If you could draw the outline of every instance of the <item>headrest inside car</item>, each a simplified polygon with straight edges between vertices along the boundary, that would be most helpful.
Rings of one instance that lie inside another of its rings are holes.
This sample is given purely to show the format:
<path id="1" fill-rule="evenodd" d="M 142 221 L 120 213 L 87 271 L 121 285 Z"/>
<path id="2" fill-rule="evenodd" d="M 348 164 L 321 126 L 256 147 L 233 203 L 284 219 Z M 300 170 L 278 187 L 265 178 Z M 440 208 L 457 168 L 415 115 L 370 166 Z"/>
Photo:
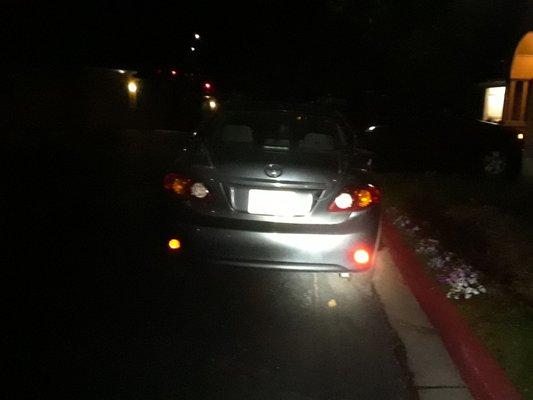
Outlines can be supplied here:
<path id="1" fill-rule="evenodd" d="M 222 141 L 228 142 L 249 143 L 253 143 L 254 141 L 253 130 L 249 126 L 243 125 L 225 125 L 222 130 L 221 137 Z"/>
<path id="2" fill-rule="evenodd" d="M 300 143 L 300 147 L 305 149 L 305 148 L 317 150 L 323 150 L 325 151 L 334 149 L 334 144 L 333 139 L 330 135 L 315 133 L 308 133 Z"/>

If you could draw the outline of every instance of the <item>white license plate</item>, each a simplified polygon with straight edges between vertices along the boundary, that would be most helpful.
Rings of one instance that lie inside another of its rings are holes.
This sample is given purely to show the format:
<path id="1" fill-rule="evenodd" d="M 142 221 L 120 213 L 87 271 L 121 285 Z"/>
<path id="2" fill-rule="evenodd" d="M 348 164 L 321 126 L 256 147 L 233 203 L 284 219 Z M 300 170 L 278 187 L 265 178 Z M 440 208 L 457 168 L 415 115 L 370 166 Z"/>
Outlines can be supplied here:
<path id="1" fill-rule="evenodd" d="M 253 189 L 249 189 L 248 212 L 252 214 L 256 214 L 282 216 L 299 216 L 307 214 L 311 210 L 313 199 L 312 193 L 301 193 L 290 191 L 264 190 Z"/>

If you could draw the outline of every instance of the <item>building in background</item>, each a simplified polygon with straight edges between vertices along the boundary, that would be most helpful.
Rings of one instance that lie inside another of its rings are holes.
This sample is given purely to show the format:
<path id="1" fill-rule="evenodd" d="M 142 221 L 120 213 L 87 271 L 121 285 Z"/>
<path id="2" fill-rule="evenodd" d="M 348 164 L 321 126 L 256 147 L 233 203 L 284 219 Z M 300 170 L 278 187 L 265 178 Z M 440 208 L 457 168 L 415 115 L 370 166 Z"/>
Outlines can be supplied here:
<path id="1" fill-rule="evenodd" d="M 524 174 L 533 175 L 533 93 L 532 87 L 533 81 L 533 30 L 523 36 L 516 48 L 511 66 L 506 92 L 505 101 L 503 111 L 503 123 L 509 126 L 513 126 L 523 129 L 525 142 L 524 151 Z"/>
<path id="2" fill-rule="evenodd" d="M 533 102 L 531 94 L 532 93 L 531 86 L 533 79 L 533 30 L 524 35 L 518 44 L 516 48 L 511 66 L 503 111 L 503 122 L 507 125 L 522 127 L 526 127 L 531 120 L 531 112 L 528 112 Z"/>
<path id="3" fill-rule="evenodd" d="M 533 57 L 533 30 L 525 34 L 517 44 L 510 67 L 508 78 L 504 80 L 486 82 L 480 85 L 484 90 L 483 112 L 482 119 L 486 121 L 502 123 L 503 125 L 515 127 L 523 133 L 525 142 L 524 151 L 524 172 L 533 176 Z"/>
<path id="4" fill-rule="evenodd" d="M 492 81 L 486 82 L 480 85 L 484 90 L 483 111 L 482 119 L 485 121 L 492 122 L 501 123 L 503 119 L 503 113 L 506 89 L 506 81 L 501 80 L 497 81 Z"/>

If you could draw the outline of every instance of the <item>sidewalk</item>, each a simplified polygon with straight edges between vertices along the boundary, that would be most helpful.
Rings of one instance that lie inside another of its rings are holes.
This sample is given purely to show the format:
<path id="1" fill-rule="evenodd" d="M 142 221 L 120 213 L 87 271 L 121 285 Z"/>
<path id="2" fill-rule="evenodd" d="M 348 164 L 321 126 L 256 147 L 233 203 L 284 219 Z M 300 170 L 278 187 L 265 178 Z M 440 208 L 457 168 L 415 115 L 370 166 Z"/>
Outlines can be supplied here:
<path id="1" fill-rule="evenodd" d="M 438 287 L 437 283 L 426 273 L 425 268 L 415 253 L 405 242 L 401 234 L 389 221 L 385 220 L 383 229 L 385 242 L 390 247 L 392 259 L 404 280 L 429 320 L 438 332 L 450 356 L 453 360 L 473 397 L 480 400 L 491 399 L 495 400 L 506 399 L 522 399 L 521 395 L 511 381 L 502 367 L 489 352 L 485 345 L 472 330 L 467 320 Z"/>
<path id="2" fill-rule="evenodd" d="M 438 333 L 431 324 L 415 298 L 404 282 L 399 271 L 394 264 L 387 248 L 378 253 L 374 282 L 374 286 L 384 306 L 385 311 L 392 326 L 398 334 L 405 347 L 407 355 L 409 368 L 413 375 L 413 380 L 420 399 L 425 400 L 442 400 L 440 399 L 468 400 L 473 399 L 449 355 Z"/>

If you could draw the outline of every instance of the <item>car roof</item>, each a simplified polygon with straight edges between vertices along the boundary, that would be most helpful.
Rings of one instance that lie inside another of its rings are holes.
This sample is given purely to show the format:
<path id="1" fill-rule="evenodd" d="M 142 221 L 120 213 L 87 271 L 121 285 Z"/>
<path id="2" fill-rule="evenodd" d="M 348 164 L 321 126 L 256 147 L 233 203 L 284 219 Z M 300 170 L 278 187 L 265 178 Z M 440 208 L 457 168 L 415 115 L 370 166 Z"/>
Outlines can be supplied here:
<path id="1" fill-rule="evenodd" d="M 291 112 L 300 113 L 317 116 L 321 116 L 333 118 L 342 118 L 342 114 L 336 109 L 326 105 L 311 103 L 284 102 L 270 101 L 233 101 L 229 100 L 223 104 L 224 109 L 228 111 L 268 111 Z"/>

